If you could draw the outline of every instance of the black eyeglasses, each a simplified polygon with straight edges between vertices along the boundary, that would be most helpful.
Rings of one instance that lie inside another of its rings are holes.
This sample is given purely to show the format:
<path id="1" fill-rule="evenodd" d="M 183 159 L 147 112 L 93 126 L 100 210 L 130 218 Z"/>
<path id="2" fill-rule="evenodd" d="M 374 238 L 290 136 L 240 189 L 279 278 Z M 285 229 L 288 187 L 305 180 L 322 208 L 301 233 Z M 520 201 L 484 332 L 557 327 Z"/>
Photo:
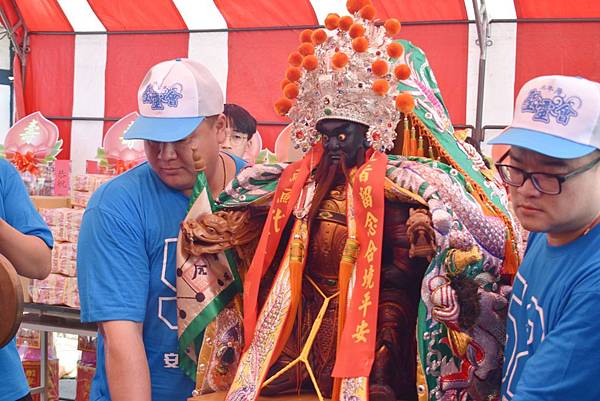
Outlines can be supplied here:
<path id="1" fill-rule="evenodd" d="M 561 193 L 563 183 L 569 179 L 590 170 L 600 162 L 600 158 L 598 158 L 578 168 L 567 174 L 562 175 L 537 172 L 528 172 L 520 168 L 505 164 L 496 163 L 496 167 L 500 176 L 505 183 L 514 187 L 519 187 L 523 186 L 527 179 L 531 179 L 533 186 L 540 192 L 549 195 L 557 195 Z M 499 162 L 506 158 L 508 152 L 500 158 Z"/>

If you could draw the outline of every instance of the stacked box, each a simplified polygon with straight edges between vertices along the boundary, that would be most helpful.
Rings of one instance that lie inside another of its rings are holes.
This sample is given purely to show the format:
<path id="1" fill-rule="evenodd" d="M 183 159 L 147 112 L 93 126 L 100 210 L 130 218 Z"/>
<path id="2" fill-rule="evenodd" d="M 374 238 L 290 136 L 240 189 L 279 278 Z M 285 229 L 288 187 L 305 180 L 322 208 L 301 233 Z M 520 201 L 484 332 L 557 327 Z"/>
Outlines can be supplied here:
<path id="1" fill-rule="evenodd" d="M 70 242 L 56 242 L 52 251 L 52 268 L 51 273 L 60 274 L 71 277 L 76 277 L 77 244 Z"/>
<path id="2" fill-rule="evenodd" d="M 87 207 L 87 205 L 91 196 L 101 185 L 110 180 L 114 176 L 99 174 L 82 174 L 74 177 L 73 184 L 73 190 L 71 196 L 71 202 L 74 207 L 83 208 Z"/>
<path id="3" fill-rule="evenodd" d="M 39 212 L 51 230 L 55 241 L 52 253 L 52 262 L 51 273 L 45 280 L 33 280 L 30 286 L 30 295 L 33 302 L 54 305 L 64 305 L 72 307 L 79 307 L 79 300 L 77 288 L 76 270 L 77 248 L 77 243 L 81 222 L 83 215 L 83 210 L 68 208 L 51 208 L 47 209 L 41 208 Z"/>
<path id="4" fill-rule="evenodd" d="M 71 195 L 71 203 L 73 207 L 77 208 L 82 209 L 86 208 L 89 201 L 91 197 L 92 193 L 90 192 L 73 191 Z"/>
<path id="5" fill-rule="evenodd" d="M 74 177 L 73 186 L 73 191 L 78 192 L 89 192 L 93 193 L 103 184 L 113 178 L 113 176 L 104 174 L 82 174 Z"/>
<path id="6" fill-rule="evenodd" d="M 56 208 L 54 209 L 40 209 L 40 213 L 42 217 L 46 222 L 52 232 L 55 241 L 76 243 L 78 238 L 79 231 L 84 210 L 67 208 Z"/>
<path id="7" fill-rule="evenodd" d="M 65 305 L 71 307 L 79 308 L 80 304 L 76 278 L 65 276 L 61 274 L 51 273 L 45 280 L 34 280 L 30 288 L 30 294 L 33 302 L 52 305 Z"/>

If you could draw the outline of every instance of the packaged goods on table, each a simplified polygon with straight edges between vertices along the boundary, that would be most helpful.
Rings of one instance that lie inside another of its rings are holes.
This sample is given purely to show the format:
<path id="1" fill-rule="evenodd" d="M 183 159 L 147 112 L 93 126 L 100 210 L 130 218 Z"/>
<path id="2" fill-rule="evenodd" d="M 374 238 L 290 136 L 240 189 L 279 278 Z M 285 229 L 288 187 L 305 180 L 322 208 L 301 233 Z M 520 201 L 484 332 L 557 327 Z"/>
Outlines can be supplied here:
<path id="1" fill-rule="evenodd" d="M 71 195 L 71 203 L 73 207 L 80 208 L 86 208 L 92 194 L 92 192 L 87 192 L 73 191 Z"/>
<path id="2" fill-rule="evenodd" d="M 31 287 L 31 297 L 33 302 L 52 305 L 65 305 L 71 307 L 79 308 L 80 304 L 76 278 L 53 273 L 43 280 L 33 280 Z"/>
<path id="3" fill-rule="evenodd" d="M 97 190 L 99 186 L 113 178 L 113 176 L 102 174 L 81 174 L 75 176 L 73 182 L 73 188 L 74 192 L 88 192 L 93 193 Z"/>
<path id="4" fill-rule="evenodd" d="M 85 208 L 87 205 L 91 196 L 101 185 L 110 180 L 114 176 L 102 174 L 83 174 L 75 176 L 73 184 L 73 190 L 71 194 L 71 203 L 74 207 Z"/>
<path id="5" fill-rule="evenodd" d="M 69 242 L 56 242 L 52 251 L 52 267 L 51 272 L 72 277 L 76 277 L 77 244 Z"/>
<path id="6" fill-rule="evenodd" d="M 78 238 L 81 222 L 83 215 L 83 210 L 67 208 L 58 208 L 54 209 L 40 209 L 40 213 L 48 225 L 52 232 L 55 241 L 61 242 L 69 242 L 76 243 Z"/>
<path id="7" fill-rule="evenodd" d="M 77 270 L 77 265 L 76 260 L 62 259 L 55 259 L 53 255 L 51 270 L 51 273 L 58 274 L 71 277 L 75 277 Z"/>

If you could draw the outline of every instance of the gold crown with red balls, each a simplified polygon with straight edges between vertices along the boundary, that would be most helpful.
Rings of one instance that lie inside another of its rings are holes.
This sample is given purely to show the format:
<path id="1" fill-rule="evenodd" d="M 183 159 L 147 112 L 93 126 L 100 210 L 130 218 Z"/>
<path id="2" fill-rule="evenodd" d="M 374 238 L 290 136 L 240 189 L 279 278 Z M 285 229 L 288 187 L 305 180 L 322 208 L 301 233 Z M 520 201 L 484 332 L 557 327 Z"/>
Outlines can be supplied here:
<path id="1" fill-rule="evenodd" d="M 275 103 L 275 110 L 279 115 L 288 115 L 292 120 L 292 139 L 296 148 L 301 148 L 305 153 L 320 137 L 315 125 L 322 119 L 340 119 L 368 125 L 367 139 L 371 147 L 382 152 L 393 147 L 396 136 L 395 128 L 403 113 L 408 114 L 414 107 L 414 100 L 410 94 L 399 92 L 398 82 L 411 76 L 409 67 L 399 61 L 404 49 L 401 44 L 393 41 L 392 37 L 400 31 L 400 22 L 392 17 L 383 23 L 375 22 L 376 10 L 369 0 L 348 0 L 346 6 L 351 15 L 341 17 L 337 14 L 329 14 L 325 20 L 325 26 L 331 33 L 327 33 L 324 29 L 304 30 L 300 36 L 301 44 L 288 58 L 289 66 L 286 71 L 282 86 L 284 96 Z"/>

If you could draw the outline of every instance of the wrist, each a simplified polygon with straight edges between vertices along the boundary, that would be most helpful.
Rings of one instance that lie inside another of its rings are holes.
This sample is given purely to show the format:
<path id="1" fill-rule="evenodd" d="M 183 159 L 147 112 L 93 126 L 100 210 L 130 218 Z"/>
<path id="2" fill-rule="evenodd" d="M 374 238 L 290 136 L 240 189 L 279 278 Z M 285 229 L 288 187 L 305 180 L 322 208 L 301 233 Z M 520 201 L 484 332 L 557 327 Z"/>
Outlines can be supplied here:
<path id="1" fill-rule="evenodd" d="M 0 218 L 0 242 L 4 243 L 8 240 L 9 240 L 14 230 L 4 219 Z M 0 248 L 1 250 L 1 246 L 0 244 Z"/>

